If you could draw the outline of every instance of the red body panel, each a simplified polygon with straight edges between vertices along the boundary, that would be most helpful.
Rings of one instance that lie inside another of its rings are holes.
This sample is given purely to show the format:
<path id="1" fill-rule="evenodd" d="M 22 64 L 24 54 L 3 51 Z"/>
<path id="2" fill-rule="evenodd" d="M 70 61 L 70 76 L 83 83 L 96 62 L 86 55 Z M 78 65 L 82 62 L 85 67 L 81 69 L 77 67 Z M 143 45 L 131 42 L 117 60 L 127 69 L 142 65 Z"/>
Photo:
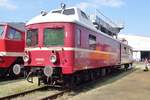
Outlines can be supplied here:
<path id="1" fill-rule="evenodd" d="M 3 61 L 1 62 L 0 63 L 0 68 L 7 68 L 11 66 L 9 65 L 11 65 L 15 62 L 17 57 L 19 57 L 21 56 L 17 54 L 19 53 L 23 53 L 24 52 L 25 42 L 25 32 L 23 32 L 14 28 L 13 28 L 10 26 L 6 24 L 4 29 L 3 36 L 4 37 L 0 38 L 0 51 L 1 55 L 0 56 Z M 7 37 L 8 30 L 11 28 L 21 33 L 21 40 L 17 40 L 9 39 Z"/>
<path id="2" fill-rule="evenodd" d="M 104 35 L 91 30 L 73 23 L 44 23 L 40 24 L 35 24 L 27 26 L 27 29 L 34 29 L 38 28 L 39 30 L 39 40 L 38 47 L 29 47 L 31 48 L 26 47 L 29 57 L 30 55 L 30 60 L 27 64 L 26 62 L 26 66 L 42 67 L 47 66 L 58 67 L 62 67 L 62 73 L 65 74 L 70 74 L 80 70 L 86 69 L 90 69 L 102 67 L 106 67 L 111 66 L 118 65 L 121 63 L 120 56 L 120 42 L 117 41 L 111 38 Z M 49 50 L 44 50 L 42 49 L 46 47 L 43 46 L 43 29 L 49 27 L 53 28 L 60 27 L 62 28 L 63 27 L 65 31 L 65 42 L 63 47 L 57 47 L 59 50 L 56 49 L 56 47 L 48 47 Z M 88 38 L 89 34 L 96 36 L 96 50 L 94 50 L 90 49 L 88 42 Z M 49 59 L 53 50 L 57 52 L 58 62 L 57 64 L 52 64 Z M 81 43 L 80 46 L 76 46 L 77 42 L 76 29 L 80 29 L 81 31 L 81 40 L 80 38 Z M 38 48 L 38 50 L 37 50 L 34 48 Z"/>
<path id="3" fill-rule="evenodd" d="M 24 47 L 25 41 L 23 41 L 25 40 L 21 41 L 7 40 L 5 40 L 5 47 L 6 49 L 5 50 L 9 52 L 24 52 L 24 49 L 25 45 Z"/>
<path id="4" fill-rule="evenodd" d="M 5 41 L 2 39 L 0 39 L 0 51 L 5 51 L 6 45 L 5 46 Z"/>
<path id="5" fill-rule="evenodd" d="M 52 62 L 51 64 L 50 57 L 52 54 L 53 53 L 49 50 L 44 51 L 42 50 L 38 50 L 36 51 L 31 51 L 29 54 L 30 58 L 31 56 L 29 63 L 25 66 L 40 67 L 50 66 L 53 67 L 62 67 L 63 74 L 64 73 L 72 73 L 73 71 L 72 69 L 74 64 L 72 63 L 74 63 L 72 59 L 74 59 L 73 54 L 75 53 L 72 51 L 57 51 L 56 56 L 57 54 L 58 60 L 57 58 L 57 63 L 53 64 Z"/>
<path id="6" fill-rule="evenodd" d="M 0 68 L 9 68 L 11 64 L 12 65 L 13 64 L 17 57 L 8 57 L 10 56 L 6 57 L 7 56 L 3 57 L 2 57 L 4 61 L 5 62 L 0 62 Z"/>
<path id="7" fill-rule="evenodd" d="M 74 51 L 66 51 L 62 48 L 66 47 L 70 47 L 73 48 L 74 46 L 74 24 L 68 23 L 46 23 L 42 24 L 37 24 L 26 27 L 29 28 L 30 30 L 30 28 L 34 29 L 38 28 L 39 29 L 38 38 L 39 39 L 38 46 L 39 48 L 43 48 L 44 47 L 43 44 L 43 34 L 44 28 L 64 28 L 64 35 L 65 37 L 64 42 L 65 40 L 64 45 L 63 47 L 47 47 L 50 48 L 58 48 L 61 50 L 57 50 L 53 49 L 57 52 L 58 60 L 57 64 L 55 64 L 55 65 L 50 62 L 50 57 L 52 53 L 50 53 L 54 50 L 37 50 L 31 51 L 27 50 L 28 53 L 30 57 L 30 60 L 28 64 L 26 64 L 26 66 L 30 66 L 37 67 L 37 66 L 42 67 L 48 66 L 57 67 L 62 67 L 62 72 L 65 73 L 73 73 L 73 70 L 72 70 L 74 66 Z M 38 59 L 44 59 L 44 61 L 41 61 L 43 62 L 36 60 Z"/>
<path id="8" fill-rule="evenodd" d="M 83 50 L 75 52 L 75 68 L 74 68 L 75 70 L 84 69 L 94 68 L 105 67 L 112 66 L 120 64 L 120 43 L 113 39 L 107 37 L 99 33 L 94 32 L 88 29 L 81 26 L 76 25 L 76 29 L 77 28 L 81 30 L 81 44 L 80 48 L 83 49 Z M 88 38 L 89 34 L 91 34 L 95 36 L 96 36 L 96 50 L 91 50 L 88 43 Z M 77 42 L 78 41 L 74 42 L 77 43 Z"/>

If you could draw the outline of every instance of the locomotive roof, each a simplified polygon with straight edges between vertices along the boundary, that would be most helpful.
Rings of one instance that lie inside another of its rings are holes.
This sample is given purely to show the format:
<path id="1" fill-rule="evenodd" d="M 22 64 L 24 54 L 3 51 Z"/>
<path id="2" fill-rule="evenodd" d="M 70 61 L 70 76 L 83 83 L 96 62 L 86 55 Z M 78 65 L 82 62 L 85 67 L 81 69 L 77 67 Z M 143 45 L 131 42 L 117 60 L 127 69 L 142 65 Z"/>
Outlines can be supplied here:
<path id="1" fill-rule="evenodd" d="M 25 24 L 27 25 L 39 23 L 50 22 L 68 22 L 77 23 L 83 26 L 87 26 L 88 25 L 90 27 L 95 28 L 92 22 L 93 21 L 90 21 L 86 14 L 78 8 L 74 7 L 70 8 L 67 8 L 68 12 L 63 11 L 65 12 L 62 14 L 61 13 L 61 9 L 53 10 L 48 13 L 49 14 L 44 15 L 40 14 L 39 16 L 35 17 Z"/>
<path id="2" fill-rule="evenodd" d="M 9 26 L 19 30 L 25 32 L 25 23 L 21 22 L 0 22 L 0 25 L 9 25 Z"/>
<path id="3" fill-rule="evenodd" d="M 70 7 L 72 8 L 67 8 L 63 11 L 63 15 L 62 13 L 62 9 L 59 9 L 53 10 L 48 13 L 44 12 L 44 13 L 37 16 L 33 18 L 26 23 L 26 26 L 34 24 L 42 23 L 51 22 L 69 22 L 78 24 L 92 30 L 104 35 L 105 36 L 113 39 L 127 46 L 127 45 L 120 41 L 106 34 L 105 34 L 99 30 L 97 30 L 93 23 L 85 13 L 80 9 L 76 7 Z M 70 11 L 66 12 L 65 11 L 66 9 Z"/>

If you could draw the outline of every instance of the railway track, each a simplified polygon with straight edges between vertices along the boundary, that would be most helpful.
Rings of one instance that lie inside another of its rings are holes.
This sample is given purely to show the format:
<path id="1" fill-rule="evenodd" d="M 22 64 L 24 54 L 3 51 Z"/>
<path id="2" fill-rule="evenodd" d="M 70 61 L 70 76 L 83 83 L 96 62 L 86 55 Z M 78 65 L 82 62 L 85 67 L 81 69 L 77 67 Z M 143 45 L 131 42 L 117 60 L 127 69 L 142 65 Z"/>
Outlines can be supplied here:
<path id="1" fill-rule="evenodd" d="M 19 78 L 17 79 L 0 79 L 0 85 L 8 84 L 11 83 L 16 82 L 22 80 L 24 80 L 24 78 Z"/>
<path id="2" fill-rule="evenodd" d="M 63 96 L 63 94 L 71 91 L 70 89 L 65 89 L 67 90 L 64 90 L 58 93 L 45 97 L 40 99 L 41 100 L 51 100 L 55 99 L 60 96 Z"/>
<path id="3" fill-rule="evenodd" d="M 0 100 L 16 100 L 17 99 L 18 100 L 26 98 L 29 98 L 25 96 L 27 96 L 31 94 L 33 94 L 37 92 L 43 92 L 44 95 L 45 93 L 46 89 L 48 93 L 49 92 L 50 93 L 46 96 L 40 97 L 36 100 L 51 100 L 55 99 L 59 96 L 61 96 L 65 93 L 71 91 L 68 89 L 63 89 L 65 90 L 55 88 L 48 86 L 45 86 L 41 87 L 34 89 L 22 92 L 15 94 L 10 95 L 2 97 L 0 97 Z M 49 88 L 51 90 L 48 90 Z M 35 96 L 37 96 L 36 94 Z"/>
<path id="4" fill-rule="evenodd" d="M 75 88 L 72 90 L 67 89 L 67 90 L 62 91 L 53 95 L 48 96 L 41 99 L 39 100 L 50 100 L 57 99 L 57 97 L 59 97 L 63 96 L 64 93 L 68 93 L 70 95 L 68 96 L 73 96 L 77 95 L 85 90 L 86 87 L 86 89 L 89 88 L 93 87 L 97 82 L 104 81 L 100 83 L 106 82 L 106 81 L 111 78 L 120 77 L 117 75 L 119 75 L 123 72 L 121 71 L 120 71 L 116 73 L 112 75 L 113 74 L 109 75 L 108 75 L 104 77 L 90 82 L 84 83 L 80 85 L 79 85 Z M 128 71 L 123 73 L 123 75 L 129 74 L 130 73 L 135 70 L 130 70 Z"/>
<path id="5" fill-rule="evenodd" d="M 0 82 L 5 82 L 9 81 L 18 80 L 25 79 L 25 77 L 13 78 L 7 77 L 3 78 L 5 77 L 0 77 Z"/>
<path id="6" fill-rule="evenodd" d="M 19 93 L 6 96 L 2 97 L 0 97 L 0 100 L 8 100 L 19 97 L 20 96 L 24 96 L 30 93 L 32 93 L 36 91 L 43 90 L 47 88 L 48 88 L 48 86 L 45 86 L 41 87 L 34 89 L 26 91 Z"/>
<path id="7" fill-rule="evenodd" d="M 72 93 L 69 91 L 72 91 L 72 90 L 68 89 L 64 89 L 64 90 L 62 89 L 58 91 L 58 89 L 53 89 L 55 88 L 51 89 L 53 88 L 48 86 L 45 86 L 31 90 L 26 91 L 21 93 L 11 95 L 3 97 L 0 98 L 0 100 L 8 100 L 12 99 L 16 100 L 17 99 L 15 98 L 19 98 L 17 100 L 23 99 L 25 98 L 29 98 L 30 97 L 25 97 L 28 96 L 30 94 L 35 94 L 33 93 L 39 91 L 43 90 L 41 95 L 43 96 L 41 97 L 40 97 L 37 99 L 35 98 L 35 100 L 51 100 L 58 98 L 56 97 L 60 97 L 62 96 L 66 93 L 69 93 L 67 94 Z M 102 81 L 101 83 L 103 84 L 104 81 L 106 81 L 111 78 L 120 77 L 116 75 L 122 74 L 120 73 L 122 72 L 117 72 L 119 73 L 116 73 L 112 75 L 112 74 L 102 78 L 89 82 L 88 83 L 82 84 L 78 86 L 77 87 L 73 92 L 75 91 L 75 95 L 74 93 L 73 96 L 79 94 L 77 93 L 83 92 L 85 88 L 93 87 L 97 82 Z M 122 73 L 126 74 L 130 73 L 135 70 L 131 70 L 132 71 L 124 72 Z M 45 94 L 45 91 L 48 90 L 47 93 L 47 95 L 46 96 L 42 95 Z M 32 98 L 37 96 L 39 95 L 37 94 L 32 97 L 31 98 L 32 99 L 34 99 Z M 50 89 L 50 90 L 47 89 L 51 88 Z"/>
<path id="8" fill-rule="evenodd" d="M 127 75 L 133 72 L 134 71 L 136 70 L 134 69 L 132 69 L 125 72 L 123 71 L 119 71 L 116 73 L 111 74 L 99 79 L 86 83 L 82 84 L 78 86 L 73 90 L 68 89 L 52 95 L 45 97 L 39 100 L 50 100 L 57 99 L 57 97 L 59 97 L 63 96 L 64 93 L 69 93 L 70 96 L 74 96 L 77 95 L 85 90 L 85 87 L 87 89 L 88 87 L 88 89 L 94 86 L 95 84 L 96 86 L 97 81 L 99 83 L 100 82 L 101 83 L 100 86 L 104 84 L 108 84 L 107 83 L 106 81 L 109 79 L 114 78 L 114 80 L 117 80 L 118 77 L 122 77 Z M 109 81 L 111 81 L 110 79 Z"/>

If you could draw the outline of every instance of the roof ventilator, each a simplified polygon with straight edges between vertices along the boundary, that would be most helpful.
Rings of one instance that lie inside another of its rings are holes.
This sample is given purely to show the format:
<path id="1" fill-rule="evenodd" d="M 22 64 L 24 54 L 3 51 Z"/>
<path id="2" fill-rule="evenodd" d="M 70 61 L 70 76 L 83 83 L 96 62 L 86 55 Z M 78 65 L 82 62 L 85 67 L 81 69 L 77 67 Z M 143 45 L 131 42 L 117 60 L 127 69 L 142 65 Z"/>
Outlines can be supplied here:
<path id="1" fill-rule="evenodd" d="M 61 5 L 61 9 L 62 9 L 61 13 L 62 15 L 66 7 L 66 4 L 64 3 L 59 4 Z"/>
<path id="2" fill-rule="evenodd" d="M 41 11 L 41 15 L 44 16 L 48 14 L 46 11 Z"/>

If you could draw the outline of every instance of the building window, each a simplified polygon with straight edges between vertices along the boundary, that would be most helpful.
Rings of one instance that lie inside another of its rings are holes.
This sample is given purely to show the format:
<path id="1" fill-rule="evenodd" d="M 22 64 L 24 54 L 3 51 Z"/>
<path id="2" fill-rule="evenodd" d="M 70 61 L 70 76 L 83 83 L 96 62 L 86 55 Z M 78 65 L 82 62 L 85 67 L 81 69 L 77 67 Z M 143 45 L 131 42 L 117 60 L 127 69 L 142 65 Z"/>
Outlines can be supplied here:
<path id="1" fill-rule="evenodd" d="M 7 34 L 7 37 L 8 39 L 21 40 L 21 32 L 18 32 L 17 30 L 10 28 Z"/>
<path id="2" fill-rule="evenodd" d="M 89 48 L 93 50 L 96 50 L 96 36 L 90 34 L 89 37 L 88 41 L 89 39 Z"/>

